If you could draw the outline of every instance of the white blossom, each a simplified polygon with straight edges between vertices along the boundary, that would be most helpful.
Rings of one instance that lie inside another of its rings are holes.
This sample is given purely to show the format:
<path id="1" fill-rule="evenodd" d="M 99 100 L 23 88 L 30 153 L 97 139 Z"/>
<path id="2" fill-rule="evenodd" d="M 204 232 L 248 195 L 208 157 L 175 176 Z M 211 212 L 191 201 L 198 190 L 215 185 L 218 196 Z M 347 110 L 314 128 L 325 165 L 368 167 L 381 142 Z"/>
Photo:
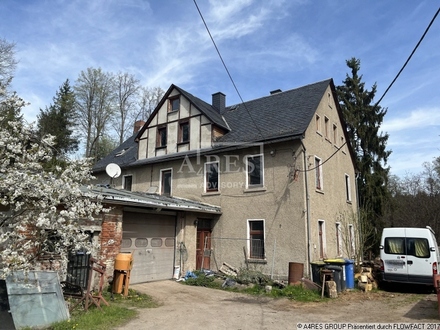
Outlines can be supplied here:
<path id="1" fill-rule="evenodd" d="M 19 269 L 27 271 L 40 268 L 41 262 L 38 257 L 45 253 L 53 253 L 61 258 L 60 263 L 66 266 L 69 252 L 73 249 L 92 249 L 80 221 L 85 219 L 92 220 L 101 212 L 108 211 L 103 208 L 100 198 L 91 200 L 81 188 L 89 183 L 92 178 L 90 171 L 90 163 L 87 159 L 69 161 L 65 168 L 56 167 L 50 172 L 45 172 L 43 164 L 51 158 L 54 141 L 53 137 L 46 137 L 40 141 L 36 140 L 32 125 L 27 125 L 16 122 L 7 123 L 0 117 L 1 126 L 0 131 L 0 204 L 2 205 L 0 215 L 0 276 L 6 276 L 9 272 Z M 20 107 L 25 103 L 15 95 L 4 101 L 13 106 Z"/>

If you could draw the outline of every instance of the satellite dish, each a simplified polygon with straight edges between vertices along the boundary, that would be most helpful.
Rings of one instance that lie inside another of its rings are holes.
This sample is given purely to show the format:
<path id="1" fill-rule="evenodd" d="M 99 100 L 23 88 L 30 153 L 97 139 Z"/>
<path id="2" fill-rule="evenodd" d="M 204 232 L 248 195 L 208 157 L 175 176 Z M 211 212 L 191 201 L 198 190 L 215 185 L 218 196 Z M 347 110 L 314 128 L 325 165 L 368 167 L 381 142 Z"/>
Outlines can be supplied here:
<path id="1" fill-rule="evenodd" d="M 121 169 L 117 164 L 113 163 L 109 163 L 106 167 L 106 172 L 111 178 L 115 178 L 119 177 L 121 173 Z"/>

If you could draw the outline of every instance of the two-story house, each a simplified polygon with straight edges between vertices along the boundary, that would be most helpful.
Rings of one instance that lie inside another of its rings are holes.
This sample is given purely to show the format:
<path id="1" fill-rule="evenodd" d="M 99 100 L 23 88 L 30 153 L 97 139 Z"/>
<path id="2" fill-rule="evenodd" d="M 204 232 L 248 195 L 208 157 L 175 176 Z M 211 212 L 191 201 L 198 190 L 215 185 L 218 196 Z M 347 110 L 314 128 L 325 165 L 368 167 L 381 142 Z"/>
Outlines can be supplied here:
<path id="1" fill-rule="evenodd" d="M 200 268 L 218 270 L 224 262 L 237 268 L 244 267 L 260 270 L 274 278 L 285 279 L 288 275 L 290 262 L 304 265 L 305 276 L 310 275 L 310 262 L 327 258 L 350 257 L 354 248 L 355 215 L 357 210 L 354 157 L 351 147 L 347 143 L 347 136 L 333 81 L 330 79 L 287 91 L 276 90 L 261 98 L 226 107 L 226 96 L 221 93 L 213 93 L 211 105 L 172 84 L 150 117 L 133 136 L 94 166 L 94 173 L 98 183 L 110 183 L 104 168 L 112 162 L 120 166 L 121 176 L 111 179 L 112 189 L 103 190 L 107 201 L 117 200 L 120 206 L 118 228 L 123 232 L 118 249 L 134 253 L 132 283 L 157 279 L 172 278 L 176 265 L 183 272 Z"/>

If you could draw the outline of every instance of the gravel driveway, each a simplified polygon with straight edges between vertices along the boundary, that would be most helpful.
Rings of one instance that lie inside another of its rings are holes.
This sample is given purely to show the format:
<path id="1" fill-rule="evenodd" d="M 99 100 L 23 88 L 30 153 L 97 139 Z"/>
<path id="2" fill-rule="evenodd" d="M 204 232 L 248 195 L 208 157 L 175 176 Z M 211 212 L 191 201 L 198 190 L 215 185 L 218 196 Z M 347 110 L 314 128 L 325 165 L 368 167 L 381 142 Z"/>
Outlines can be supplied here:
<path id="1" fill-rule="evenodd" d="M 131 329 L 180 329 L 296 329 L 298 323 L 418 323 L 440 323 L 437 305 L 437 298 L 435 294 L 421 294 L 378 292 L 352 292 L 340 294 L 338 298 L 325 302 L 309 303 L 303 303 L 282 299 L 274 299 L 199 287 L 188 286 L 171 280 L 132 285 L 131 288 L 154 297 L 161 303 L 161 307 L 149 309 L 141 309 L 138 317 L 121 327 L 114 330 Z"/>

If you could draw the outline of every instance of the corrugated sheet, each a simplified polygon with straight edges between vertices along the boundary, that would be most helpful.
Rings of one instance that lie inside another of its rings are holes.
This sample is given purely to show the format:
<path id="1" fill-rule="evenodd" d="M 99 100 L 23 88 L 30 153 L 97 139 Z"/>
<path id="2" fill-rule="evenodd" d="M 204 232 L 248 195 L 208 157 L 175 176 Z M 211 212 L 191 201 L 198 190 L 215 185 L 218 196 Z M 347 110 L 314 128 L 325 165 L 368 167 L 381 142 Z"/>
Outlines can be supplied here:
<path id="1" fill-rule="evenodd" d="M 7 277 L 6 282 L 11 313 L 13 318 L 14 324 L 17 329 L 28 327 L 44 327 L 56 322 L 68 320 L 70 316 L 62 291 L 58 274 L 52 271 L 31 271 L 27 274 L 21 271 L 18 271 Z"/>

